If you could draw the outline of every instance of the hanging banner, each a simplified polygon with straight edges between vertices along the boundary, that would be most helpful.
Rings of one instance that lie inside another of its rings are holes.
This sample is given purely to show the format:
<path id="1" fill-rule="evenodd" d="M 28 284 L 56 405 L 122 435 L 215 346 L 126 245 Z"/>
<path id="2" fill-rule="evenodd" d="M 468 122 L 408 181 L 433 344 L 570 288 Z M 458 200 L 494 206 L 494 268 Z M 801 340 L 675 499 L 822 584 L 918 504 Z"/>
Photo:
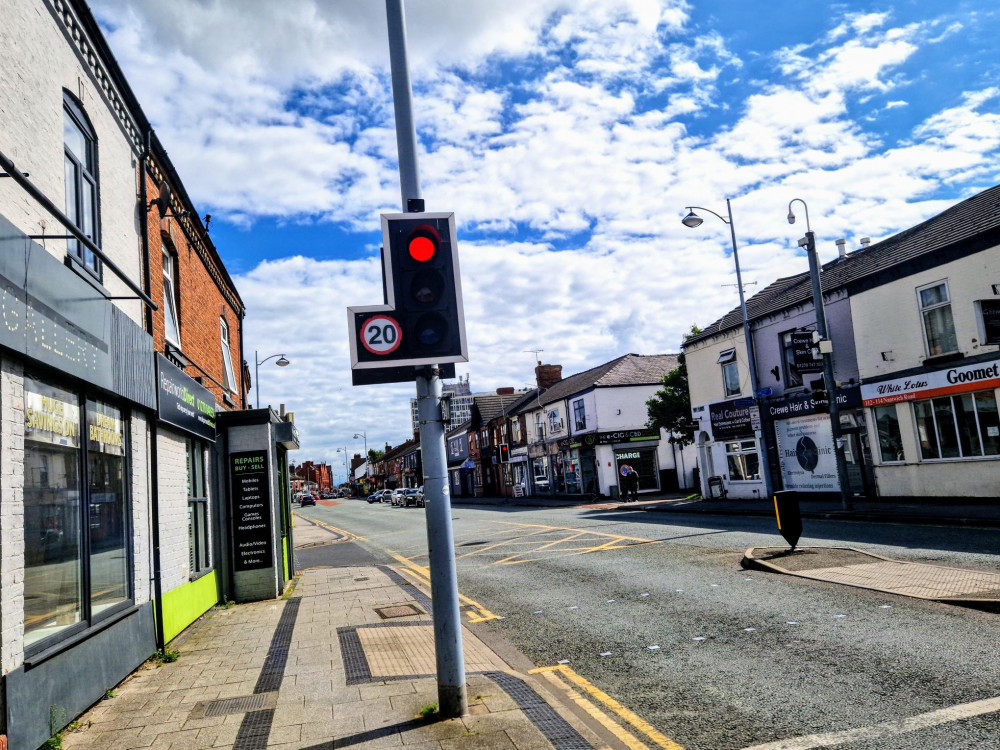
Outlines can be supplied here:
<path id="1" fill-rule="evenodd" d="M 839 492 L 836 457 L 829 416 L 821 414 L 774 421 L 774 425 L 784 489 L 817 492 Z"/>

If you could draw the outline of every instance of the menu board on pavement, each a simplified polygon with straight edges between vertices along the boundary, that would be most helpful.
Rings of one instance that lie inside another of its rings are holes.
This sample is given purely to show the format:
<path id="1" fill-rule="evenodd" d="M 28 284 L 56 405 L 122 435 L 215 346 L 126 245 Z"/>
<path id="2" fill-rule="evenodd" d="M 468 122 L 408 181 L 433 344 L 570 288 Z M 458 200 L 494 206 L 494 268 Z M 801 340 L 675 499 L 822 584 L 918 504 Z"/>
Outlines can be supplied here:
<path id="1" fill-rule="evenodd" d="M 241 571 L 272 567 L 273 561 L 269 472 L 267 451 L 243 451 L 229 454 L 233 527 L 232 532 L 235 556 L 234 571 Z"/>

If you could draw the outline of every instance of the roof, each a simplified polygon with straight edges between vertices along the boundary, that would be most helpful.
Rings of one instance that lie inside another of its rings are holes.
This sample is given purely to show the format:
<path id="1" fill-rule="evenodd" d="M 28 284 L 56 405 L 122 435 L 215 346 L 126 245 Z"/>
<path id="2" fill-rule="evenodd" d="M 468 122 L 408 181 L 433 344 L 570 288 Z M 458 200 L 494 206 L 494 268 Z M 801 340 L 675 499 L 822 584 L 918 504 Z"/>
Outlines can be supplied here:
<path id="1" fill-rule="evenodd" d="M 543 406 L 595 387 L 610 387 L 640 385 L 659 385 L 664 375 L 679 367 L 679 354 L 641 355 L 630 353 L 580 373 L 567 377 L 540 393 L 537 397 L 533 394 L 524 400 L 523 411 L 531 407 Z"/>
<path id="2" fill-rule="evenodd" d="M 528 400 L 534 399 L 537 388 L 525 391 L 517 392 L 510 394 L 486 394 L 474 396 L 472 407 L 474 413 L 472 423 L 479 424 L 487 423 L 499 417 L 512 413 Z M 475 417 L 478 413 L 478 421 Z"/>
<path id="3" fill-rule="evenodd" d="M 862 291 L 995 245 L 1000 243 L 1000 186 L 995 186 L 955 205 L 922 223 L 898 233 L 880 242 L 824 264 L 821 269 L 824 294 L 844 287 L 850 292 Z M 748 319 L 754 320 L 811 300 L 812 291 L 809 273 L 805 271 L 799 274 L 778 279 L 746 301 Z M 743 325 L 741 309 L 737 306 L 701 332 L 685 340 L 684 346 Z"/>

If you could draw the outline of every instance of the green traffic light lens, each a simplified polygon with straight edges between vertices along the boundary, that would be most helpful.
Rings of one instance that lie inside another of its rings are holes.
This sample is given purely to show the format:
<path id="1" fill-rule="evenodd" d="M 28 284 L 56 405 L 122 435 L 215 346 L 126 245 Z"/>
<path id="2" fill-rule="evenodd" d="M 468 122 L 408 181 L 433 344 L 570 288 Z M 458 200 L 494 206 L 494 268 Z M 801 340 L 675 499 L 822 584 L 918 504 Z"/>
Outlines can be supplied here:
<path id="1" fill-rule="evenodd" d="M 439 345 L 446 337 L 448 330 L 448 324 L 442 315 L 435 313 L 426 313 L 418 318 L 415 328 L 415 337 L 420 346 L 427 347 L 431 347 Z"/>

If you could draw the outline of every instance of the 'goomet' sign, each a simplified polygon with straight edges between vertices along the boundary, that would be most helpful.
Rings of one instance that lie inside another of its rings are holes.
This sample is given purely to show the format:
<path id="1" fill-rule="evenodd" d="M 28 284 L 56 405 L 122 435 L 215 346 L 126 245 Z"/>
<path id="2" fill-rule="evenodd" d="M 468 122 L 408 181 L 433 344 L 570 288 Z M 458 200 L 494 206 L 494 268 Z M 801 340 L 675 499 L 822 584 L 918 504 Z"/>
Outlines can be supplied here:
<path id="1" fill-rule="evenodd" d="M 1000 387 L 1000 360 L 990 362 L 980 363 L 861 386 L 864 406 L 874 406 Z"/>

